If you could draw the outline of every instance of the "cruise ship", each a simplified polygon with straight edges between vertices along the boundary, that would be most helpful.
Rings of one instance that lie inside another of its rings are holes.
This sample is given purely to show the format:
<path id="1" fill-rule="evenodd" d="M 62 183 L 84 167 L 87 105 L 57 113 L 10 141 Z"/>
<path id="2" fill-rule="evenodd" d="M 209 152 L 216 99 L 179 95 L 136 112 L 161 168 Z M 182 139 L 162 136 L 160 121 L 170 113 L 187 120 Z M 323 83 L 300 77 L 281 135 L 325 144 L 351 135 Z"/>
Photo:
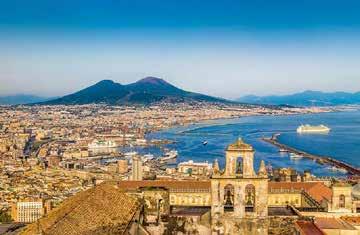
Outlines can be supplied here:
<path id="1" fill-rule="evenodd" d="M 102 140 L 94 140 L 92 143 L 88 144 L 88 148 L 91 149 L 96 149 L 111 148 L 115 148 L 119 146 L 113 141 L 109 140 L 108 141 Z"/>
<path id="2" fill-rule="evenodd" d="M 302 125 L 297 128 L 297 133 L 328 133 L 331 129 L 328 127 L 324 125 L 313 126 L 309 125 Z"/>

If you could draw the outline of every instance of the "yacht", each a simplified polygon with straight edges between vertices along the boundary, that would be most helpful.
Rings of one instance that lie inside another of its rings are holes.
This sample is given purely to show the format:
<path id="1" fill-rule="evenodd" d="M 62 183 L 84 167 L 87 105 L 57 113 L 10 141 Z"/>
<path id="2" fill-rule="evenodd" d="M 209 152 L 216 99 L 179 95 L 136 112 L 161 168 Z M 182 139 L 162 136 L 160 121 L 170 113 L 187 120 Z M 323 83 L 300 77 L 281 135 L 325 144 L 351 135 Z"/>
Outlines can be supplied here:
<path id="1" fill-rule="evenodd" d="M 170 151 L 165 153 L 164 155 L 165 156 L 159 159 L 162 161 L 168 161 L 174 159 L 176 159 L 178 155 L 178 152 L 176 150 L 172 150 Z"/>
<path id="2" fill-rule="evenodd" d="M 298 159 L 302 159 L 303 157 L 303 156 L 298 154 L 292 153 L 290 153 L 290 158 L 295 160 Z"/>

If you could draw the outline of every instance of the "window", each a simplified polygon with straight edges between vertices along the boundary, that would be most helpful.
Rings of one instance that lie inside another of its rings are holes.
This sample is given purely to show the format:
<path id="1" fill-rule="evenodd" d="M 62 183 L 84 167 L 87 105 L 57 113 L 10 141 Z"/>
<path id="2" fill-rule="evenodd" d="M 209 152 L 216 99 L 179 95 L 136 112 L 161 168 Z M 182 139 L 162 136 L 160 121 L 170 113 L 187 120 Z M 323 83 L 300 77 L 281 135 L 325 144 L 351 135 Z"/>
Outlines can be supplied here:
<path id="1" fill-rule="evenodd" d="M 224 187 L 224 211 L 226 212 L 230 212 L 234 211 L 234 186 L 230 184 L 229 184 Z"/>
<path id="2" fill-rule="evenodd" d="M 243 160 L 242 158 L 238 158 L 237 163 L 236 170 L 236 174 L 242 174 L 243 172 Z"/>
<path id="3" fill-rule="evenodd" d="M 339 197 L 339 208 L 345 208 L 345 197 L 342 193 Z"/>
<path id="4" fill-rule="evenodd" d="M 255 208 L 255 186 L 250 184 L 245 187 L 245 212 L 254 212 Z"/>

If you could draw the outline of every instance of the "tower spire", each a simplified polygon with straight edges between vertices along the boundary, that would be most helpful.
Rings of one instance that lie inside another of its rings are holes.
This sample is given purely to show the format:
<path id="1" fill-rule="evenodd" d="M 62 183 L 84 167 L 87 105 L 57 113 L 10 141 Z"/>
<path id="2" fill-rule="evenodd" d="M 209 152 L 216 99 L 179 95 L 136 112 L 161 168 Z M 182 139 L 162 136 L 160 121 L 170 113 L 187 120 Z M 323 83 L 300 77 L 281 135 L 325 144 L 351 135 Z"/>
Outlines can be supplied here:
<path id="1" fill-rule="evenodd" d="M 264 160 L 261 160 L 260 167 L 258 173 L 259 176 L 263 177 L 267 177 L 267 172 Z"/>
<path id="2" fill-rule="evenodd" d="M 213 174 L 217 175 L 218 173 L 219 175 L 220 171 L 219 164 L 217 159 L 215 159 L 213 166 Z"/>

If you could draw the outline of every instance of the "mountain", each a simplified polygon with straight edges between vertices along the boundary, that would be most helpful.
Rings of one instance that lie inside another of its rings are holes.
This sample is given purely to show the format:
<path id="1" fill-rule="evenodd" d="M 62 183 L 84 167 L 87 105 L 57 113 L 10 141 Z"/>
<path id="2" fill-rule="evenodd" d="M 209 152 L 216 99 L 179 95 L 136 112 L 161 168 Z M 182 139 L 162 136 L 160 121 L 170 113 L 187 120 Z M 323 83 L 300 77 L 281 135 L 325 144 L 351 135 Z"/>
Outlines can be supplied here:
<path id="1" fill-rule="evenodd" d="M 0 96 L 0 105 L 12 105 L 25 104 L 43 102 L 54 98 L 49 98 L 36 96 L 32 95 L 20 94 L 18 95 L 4 96 Z"/>
<path id="2" fill-rule="evenodd" d="M 239 98 L 237 101 L 241 102 L 257 104 L 284 105 L 301 106 L 332 106 L 339 105 L 356 104 L 360 104 L 360 92 L 355 93 L 339 92 L 328 93 L 317 91 L 306 91 L 290 95 L 278 96 L 262 96 L 264 97 L 250 95 Z"/>
<path id="3" fill-rule="evenodd" d="M 67 105 L 79 104 L 102 103 L 113 105 L 128 104 L 149 104 L 162 101 L 177 102 L 206 101 L 204 102 L 232 102 L 223 99 L 200 94 L 191 92 L 185 91 L 174 86 L 162 79 L 154 77 L 148 77 L 127 85 L 122 85 L 109 80 L 103 80 L 89 87 L 69 95 L 59 98 L 40 103 L 46 105 L 58 105 L 62 104 Z"/>

